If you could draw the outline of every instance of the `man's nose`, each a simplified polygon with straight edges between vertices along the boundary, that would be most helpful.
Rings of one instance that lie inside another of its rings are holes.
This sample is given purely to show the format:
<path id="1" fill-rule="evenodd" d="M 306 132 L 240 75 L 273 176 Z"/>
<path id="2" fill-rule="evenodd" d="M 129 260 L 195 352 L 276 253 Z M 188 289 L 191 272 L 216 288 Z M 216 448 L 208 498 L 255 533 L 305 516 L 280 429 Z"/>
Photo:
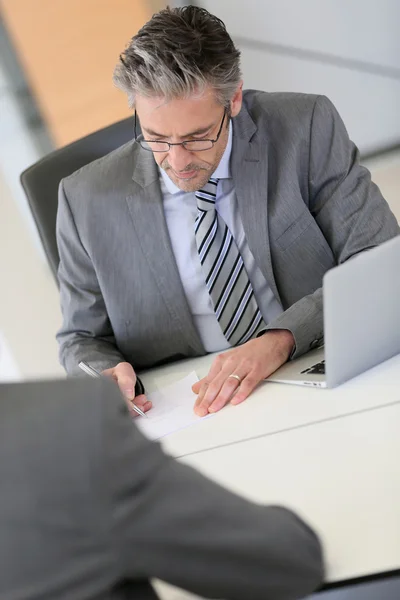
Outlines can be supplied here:
<path id="1" fill-rule="evenodd" d="M 191 160 L 191 155 L 192 153 L 187 150 L 181 145 L 174 145 L 176 146 L 171 146 L 168 155 L 168 161 L 173 170 L 177 172 L 182 171 L 188 164 Z"/>

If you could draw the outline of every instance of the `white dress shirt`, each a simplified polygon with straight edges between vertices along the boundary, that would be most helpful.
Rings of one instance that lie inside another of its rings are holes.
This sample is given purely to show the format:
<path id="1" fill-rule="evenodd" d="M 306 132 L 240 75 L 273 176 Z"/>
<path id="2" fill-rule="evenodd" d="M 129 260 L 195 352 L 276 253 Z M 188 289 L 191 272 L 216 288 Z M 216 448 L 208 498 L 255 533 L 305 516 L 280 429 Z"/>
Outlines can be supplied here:
<path id="1" fill-rule="evenodd" d="M 163 170 L 159 169 L 165 216 L 173 251 L 182 283 L 194 322 L 206 351 L 211 353 L 229 348 L 230 346 L 223 334 L 215 314 L 210 296 L 205 283 L 205 278 L 198 254 L 195 240 L 194 225 L 197 213 L 197 206 L 194 192 L 184 192 L 177 187 Z M 230 123 L 228 143 L 220 162 L 212 177 L 220 179 L 217 190 L 216 209 L 229 228 L 240 252 L 260 310 L 266 325 L 284 311 L 274 295 L 267 281 L 257 266 L 246 241 L 243 226 L 237 206 L 237 201 L 233 182 L 230 172 L 230 159 L 232 147 L 232 123 Z"/>

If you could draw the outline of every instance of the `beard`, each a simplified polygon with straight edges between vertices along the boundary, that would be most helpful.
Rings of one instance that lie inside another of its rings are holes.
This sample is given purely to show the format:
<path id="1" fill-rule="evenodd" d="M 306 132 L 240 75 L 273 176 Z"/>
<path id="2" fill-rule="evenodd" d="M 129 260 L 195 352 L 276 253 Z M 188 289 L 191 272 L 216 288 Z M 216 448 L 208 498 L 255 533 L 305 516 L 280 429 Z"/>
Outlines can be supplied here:
<path id="1" fill-rule="evenodd" d="M 184 192 L 193 192 L 202 188 L 208 181 L 217 166 L 217 165 L 202 162 L 201 164 L 192 162 L 185 166 L 185 168 L 176 173 L 169 164 L 166 158 L 160 165 L 175 185 Z M 178 176 L 193 172 L 193 176 L 187 179 L 181 178 Z"/>

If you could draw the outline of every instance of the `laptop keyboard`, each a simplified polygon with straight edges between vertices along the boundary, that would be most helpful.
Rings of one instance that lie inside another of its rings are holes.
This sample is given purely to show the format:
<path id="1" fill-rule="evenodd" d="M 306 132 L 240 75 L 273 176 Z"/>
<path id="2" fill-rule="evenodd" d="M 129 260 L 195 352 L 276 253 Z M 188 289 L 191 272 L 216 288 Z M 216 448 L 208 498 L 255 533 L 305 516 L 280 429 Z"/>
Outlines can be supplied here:
<path id="1" fill-rule="evenodd" d="M 302 371 L 301 370 L 301 374 L 313 374 L 324 375 L 325 373 L 325 360 L 323 360 L 306 369 Z"/>

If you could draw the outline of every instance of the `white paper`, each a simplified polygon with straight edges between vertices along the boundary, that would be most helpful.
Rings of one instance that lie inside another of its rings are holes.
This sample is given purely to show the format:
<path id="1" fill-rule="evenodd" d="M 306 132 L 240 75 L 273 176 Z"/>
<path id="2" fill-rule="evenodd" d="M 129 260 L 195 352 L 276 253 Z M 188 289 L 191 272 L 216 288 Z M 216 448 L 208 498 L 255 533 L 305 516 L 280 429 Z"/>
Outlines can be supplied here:
<path id="1" fill-rule="evenodd" d="M 153 440 L 158 439 L 181 429 L 197 423 L 211 416 L 199 417 L 195 414 L 193 409 L 196 398 L 196 394 L 192 392 L 191 387 L 199 379 L 194 371 L 179 381 L 147 395 L 150 401 L 152 401 L 153 405 L 151 410 L 145 414 L 148 418 L 139 417 L 135 419 L 135 423 L 146 436 Z"/>

